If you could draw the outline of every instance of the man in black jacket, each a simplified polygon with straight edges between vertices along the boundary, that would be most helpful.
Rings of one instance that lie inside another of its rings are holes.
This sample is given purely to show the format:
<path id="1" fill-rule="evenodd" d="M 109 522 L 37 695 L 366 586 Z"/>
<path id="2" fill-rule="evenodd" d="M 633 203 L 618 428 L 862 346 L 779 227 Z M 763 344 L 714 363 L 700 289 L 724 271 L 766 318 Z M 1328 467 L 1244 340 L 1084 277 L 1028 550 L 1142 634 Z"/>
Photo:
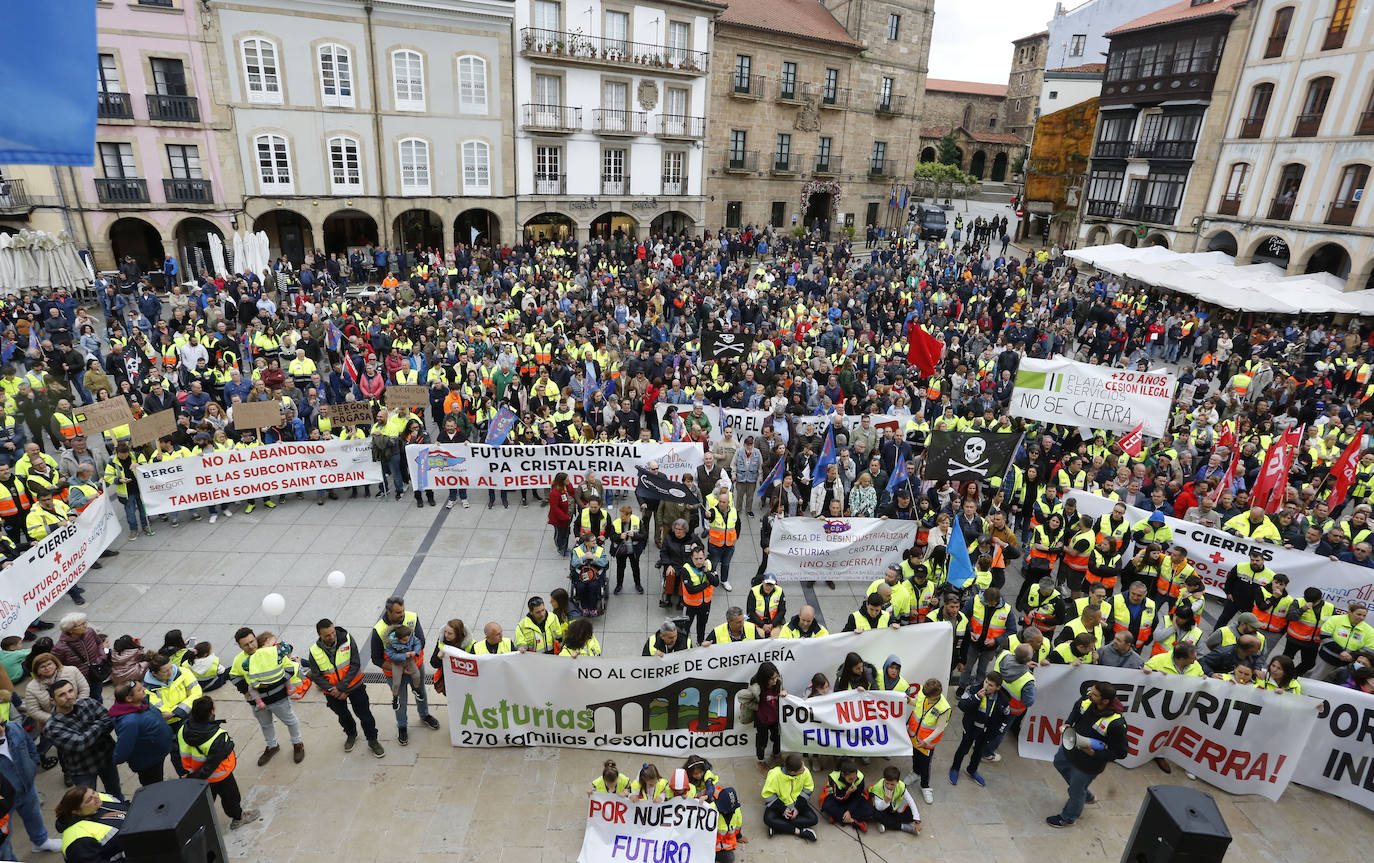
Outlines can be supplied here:
<path id="1" fill-rule="evenodd" d="M 976 769 L 990 741 L 1002 733 L 1010 717 L 1010 695 L 1003 687 L 1003 678 L 1000 672 L 989 671 L 981 684 L 970 683 L 959 696 L 958 707 L 963 713 L 963 737 L 955 753 L 953 763 L 949 772 L 949 780 L 952 785 L 958 784 L 960 768 L 966 755 L 972 754 L 966 772 L 980 786 L 986 786 L 986 781 Z"/>
<path id="2" fill-rule="evenodd" d="M 1053 763 L 1068 785 L 1068 799 L 1060 814 L 1048 817 L 1045 822 L 1055 828 L 1070 827 L 1081 815 L 1085 804 L 1095 803 L 1096 799 L 1088 789 L 1091 782 L 1104 771 L 1108 763 L 1124 758 L 1128 753 L 1127 724 L 1122 714 L 1124 707 L 1117 699 L 1115 685 L 1098 680 L 1089 690 L 1085 699 L 1075 705 L 1062 727 L 1072 729 L 1078 738 L 1073 749 L 1057 748 Z"/>

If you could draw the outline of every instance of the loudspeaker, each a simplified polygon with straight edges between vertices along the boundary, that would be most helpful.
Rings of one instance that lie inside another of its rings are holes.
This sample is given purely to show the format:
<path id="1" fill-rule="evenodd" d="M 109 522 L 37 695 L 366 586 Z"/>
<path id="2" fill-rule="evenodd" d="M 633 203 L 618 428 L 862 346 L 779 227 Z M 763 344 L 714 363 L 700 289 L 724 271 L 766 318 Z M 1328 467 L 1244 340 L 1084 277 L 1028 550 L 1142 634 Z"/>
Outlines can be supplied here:
<path id="1" fill-rule="evenodd" d="M 1211 795 L 1188 787 L 1165 785 L 1149 787 L 1120 863 L 1221 863 L 1231 841 L 1231 835 Z"/>
<path id="2" fill-rule="evenodd" d="M 228 859 L 215 817 L 209 782 L 197 779 L 177 779 L 153 784 L 139 789 L 133 798 L 119 835 L 128 863 L 225 863 Z"/>

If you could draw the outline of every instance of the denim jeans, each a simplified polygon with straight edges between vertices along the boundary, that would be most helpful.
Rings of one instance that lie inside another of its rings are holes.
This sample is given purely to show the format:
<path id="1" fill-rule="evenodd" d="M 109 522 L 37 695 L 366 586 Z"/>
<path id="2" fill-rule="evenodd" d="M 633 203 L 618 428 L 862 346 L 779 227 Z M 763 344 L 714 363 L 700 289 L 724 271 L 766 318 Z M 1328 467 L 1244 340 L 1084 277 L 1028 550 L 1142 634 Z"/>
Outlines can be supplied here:
<path id="1" fill-rule="evenodd" d="M 730 566 L 735 550 L 735 546 L 717 546 L 712 544 L 708 546 L 708 557 L 722 582 L 729 580 Z"/>
<path id="2" fill-rule="evenodd" d="M 399 705 L 395 712 L 395 716 L 398 729 L 406 729 L 408 723 L 407 716 L 410 688 L 402 686 L 399 693 Z M 428 697 L 423 675 L 421 675 L 421 685 L 416 696 L 416 705 L 418 715 L 423 718 L 429 715 Z"/>
<path id="3" fill-rule="evenodd" d="M 466 489 L 451 489 L 448 493 L 448 502 L 454 502 L 460 499 L 460 496 L 463 501 L 468 501 L 468 494 Z"/>
<path id="4" fill-rule="evenodd" d="M 393 486 L 392 491 L 398 494 L 402 492 L 406 484 L 405 477 L 402 466 L 402 452 L 396 451 L 391 456 L 388 467 Z"/>
<path id="5" fill-rule="evenodd" d="M 111 758 L 108 755 L 96 774 L 72 774 L 73 785 L 84 785 L 95 789 L 97 776 L 104 787 L 106 793 L 123 799 L 118 769 Z"/>
<path id="6" fill-rule="evenodd" d="M 294 713 L 290 699 L 284 699 L 268 704 L 265 709 L 254 711 L 254 715 L 262 730 L 266 746 L 274 749 L 278 744 L 275 727 L 273 720 L 274 716 L 285 725 L 289 733 L 290 739 L 293 744 L 302 742 L 299 720 Z"/>
<path id="7" fill-rule="evenodd" d="M 29 785 L 25 790 L 18 792 L 11 811 L 21 817 L 30 841 L 35 847 L 47 841 L 49 834 L 45 825 L 37 792 L 33 785 Z M 12 853 L 0 853 L 0 859 L 15 859 Z M 8 847 L 10 841 L 6 840 L 3 846 Z"/>
<path id="8" fill-rule="evenodd" d="M 133 533 L 149 527 L 148 518 L 140 496 L 129 496 L 122 500 L 129 532 Z"/>
<path id="9" fill-rule="evenodd" d="M 1066 781 L 1068 788 L 1068 799 L 1061 812 L 1060 817 L 1065 823 L 1073 823 L 1080 817 L 1090 795 L 1089 785 L 1097 777 L 1076 767 L 1070 762 L 1064 749 L 1060 747 L 1056 751 L 1053 763 L 1056 769 Z"/>

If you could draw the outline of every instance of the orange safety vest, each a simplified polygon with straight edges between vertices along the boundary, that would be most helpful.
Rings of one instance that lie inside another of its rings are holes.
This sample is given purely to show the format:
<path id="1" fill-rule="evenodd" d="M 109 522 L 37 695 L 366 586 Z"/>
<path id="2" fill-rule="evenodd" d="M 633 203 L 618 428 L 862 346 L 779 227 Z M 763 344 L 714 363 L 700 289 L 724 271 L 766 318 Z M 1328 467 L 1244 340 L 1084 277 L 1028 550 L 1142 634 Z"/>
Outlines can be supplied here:
<path id="1" fill-rule="evenodd" d="M 321 646 L 317 644 L 311 647 L 310 654 L 313 664 L 331 686 L 346 689 L 355 685 L 362 680 L 364 675 L 360 667 L 355 676 L 349 680 L 343 680 L 343 674 L 352 663 L 353 641 L 351 637 L 341 644 L 336 644 L 336 650 L 332 661 Z"/>
<path id="2" fill-rule="evenodd" d="M 1089 557 L 1093 550 L 1091 544 L 1086 554 L 1079 554 L 1073 544 L 1086 537 L 1094 536 L 1091 532 L 1081 531 L 1066 545 L 1064 557 L 1064 565 L 1076 571 L 1086 574 L 1089 568 Z"/>
<path id="3" fill-rule="evenodd" d="M 1007 621 L 1011 611 L 1010 606 L 1004 603 L 995 609 L 991 618 L 987 623 L 986 636 L 984 630 L 984 616 L 987 610 L 980 595 L 975 597 L 973 601 L 973 613 L 969 618 L 969 629 L 972 640 L 976 643 L 991 642 L 1005 634 Z"/>
<path id="4" fill-rule="evenodd" d="M 1324 619 L 1323 611 L 1329 612 L 1324 601 L 1313 611 L 1306 611 L 1296 620 L 1288 621 L 1287 637 L 1295 641 L 1308 643 L 1318 640 L 1320 634 L 1321 624 Z"/>
<path id="5" fill-rule="evenodd" d="M 1158 610 L 1152 607 L 1150 599 L 1146 596 L 1140 615 L 1138 632 L 1136 634 L 1134 647 L 1138 649 L 1151 641 L 1154 621 Z M 1125 596 L 1118 594 L 1113 599 L 1113 632 L 1130 631 L 1130 612 L 1127 605 Z"/>
<path id="6" fill-rule="evenodd" d="M 913 709 L 908 721 L 908 734 L 916 746 L 927 751 L 934 748 L 942 738 L 945 728 L 939 726 L 940 716 L 952 710 L 942 695 L 936 699 L 934 704 L 922 694 L 922 703 L 918 706 L 913 703 Z M 944 709 L 939 709 L 943 703 Z"/>
<path id="7" fill-rule="evenodd" d="M 0 517 L 9 517 L 19 514 L 21 510 L 30 508 L 31 500 L 27 494 L 25 485 L 22 481 L 15 484 L 19 501 L 16 505 L 15 497 L 7 486 L 0 484 Z"/>
<path id="8" fill-rule="evenodd" d="M 1166 562 L 1168 578 L 1162 570 L 1156 580 L 1156 592 L 1171 599 L 1177 599 L 1181 591 L 1184 582 L 1188 576 L 1195 574 L 1195 571 L 1191 564 L 1185 561 L 1181 569 L 1175 568 L 1172 559 L 1168 558 Z"/>
<path id="9" fill-rule="evenodd" d="M 183 740 L 179 740 L 182 767 L 189 773 L 199 768 L 206 760 L 205 753 L 198 752 L 196 748 L 190 746 Z M 227 757 L 221 761 L 215 770 L 206 780 L 210 783 L 218 783 L 231 775 L 236 765 L 236 753 L 231 751 Z M 208 754 L 209 747 L 219 735 L 227 735 L 227 731 L 221 728 L 213 737 L 202 746 Z"/>
<path id="10" fill-rule="evenodd" d="M 682 568 L 685 572 L 679 574 L 679 582 L 683 585 L 682 594 L 684 605 L 697 606 L 710 603 L 713 597 L 714 587 L 706 579 L 702 573 L 702 580 L 707 582 L 704 592 L 693 594 L 689 593 L 685 587 L 688 577 L 685 571 L 696 570 L 692 564 L 684 564 Z"/>
<path id="11" fill-rule="evenodd" d="M 711 545 L 719 547 L 733 547 L 737 542 L 738 510 L 731 507 L 726 509 L 722 515 L 719 502 L 709 510 L 710 520 L 708 540 Z"/>

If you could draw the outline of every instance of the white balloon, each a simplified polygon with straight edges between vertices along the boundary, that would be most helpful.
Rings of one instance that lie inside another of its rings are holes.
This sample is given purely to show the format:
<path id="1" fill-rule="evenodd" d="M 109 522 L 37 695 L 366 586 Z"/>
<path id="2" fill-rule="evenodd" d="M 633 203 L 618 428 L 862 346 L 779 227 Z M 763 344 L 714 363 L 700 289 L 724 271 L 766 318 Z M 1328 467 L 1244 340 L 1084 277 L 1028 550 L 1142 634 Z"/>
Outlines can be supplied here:
<path id="1" fill-rule="evenodd" d="M 346 579 L 344 573 L 338 570 L 334 570 L 327 574 L 327 584 L 333 588 L 340 588 L 344 587 Z"/>
<path id="2" fill-rule="evenodd" d="M 284 597 L 278 593 L 269 593 L 262 599 L 262 609 L 264 613 L 275 618 L 284 612 L 286 604 Z"/>

